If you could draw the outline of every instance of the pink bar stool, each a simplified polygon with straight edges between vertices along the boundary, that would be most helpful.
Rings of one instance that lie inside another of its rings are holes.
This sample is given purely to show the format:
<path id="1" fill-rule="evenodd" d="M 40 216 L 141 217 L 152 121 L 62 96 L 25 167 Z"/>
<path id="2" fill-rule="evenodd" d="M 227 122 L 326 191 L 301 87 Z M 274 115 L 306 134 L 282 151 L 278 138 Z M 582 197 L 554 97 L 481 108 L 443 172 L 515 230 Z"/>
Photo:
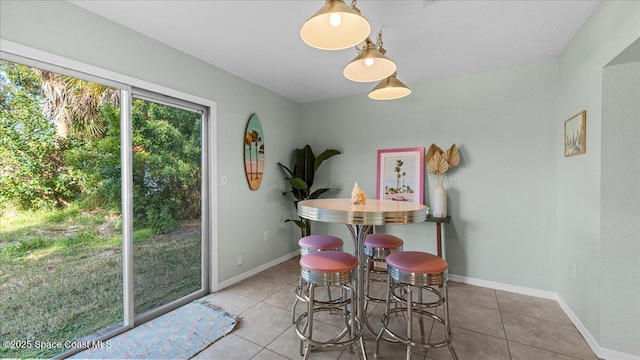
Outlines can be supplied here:
<path id="1" fill-rule="evenodd" d="M 447 275 L 448 265 L 445 260 L 437 256 L 425 252 L 409 251 L 390 254 L 387 258 L 388 283 L 385 313 L 382 319 L 382 326 L 376 340 L 375 357 L 378 353 L 379 342 L 385 332 L 393 339 L 407 345 L 406 359 L 410 360 L 413 346 L 427 349 L 447 346 L 452 354 L 453 359 L 457 360 L 457 356 L 451 344 L 453 337 L 449 321 L 447 282 Z M 424 338 L 424 331 L 420 342 L 414 341 L 412 331 L 413 318 L 415 314 L 419 315 L 421 320 L 421 327 L 423 331 L 422 316 L 426 315 L 444 326 L 444 340 L 438 341 L 426 342 Z M 406 337 L 398 334 L 389 328 L 389 314 L 400 312 L 406 315 L 407 323 Z M 422 302 L 422 294 L 423 290 L 437 295 L 437 301 Z M 444 317 L 437 316 L 434 309 L 443 305 Z M 390 308 L 391 298 L 397 303 L 403 305 L 394 309 Z M 418 300 L 414 301 L 413 292 L 414 288 L 418 290 Z M 433 307 L 434 311 L 428 311 Z"/>
<path id="2" fill-rule="evenodd" d="M 307 303 L 307 311 L 301 314 L 295 323 L 296 332 L 301 341 L 301 355 L 308 359 L 312 348 L 322 348 L 336 346 L 346 346 L 358 342 L 364 355 L 364 343 L 362 335 L 362 326 L 354 311 L 349 311 L 348 306 L 353 303 L 355 295 L 352 283 L 356 278 L 358 263 L 357 257 L 347 253 L 338 251 L 322 251 L 305 255 L 300 259 L 301 277 L 308 285 L 308 289 L 302 295 Z M 344 328 L 334 337 L 326 341 L 319 341 L 313 338 L 313 319 L 316 312 L 339 310 L 343 310 L 344 318 Z M 349 294 L 340 299 L 329 302 L 317 301 L 314 296 L 315 286 L 339 286 Z"/>
<path id="3" fill-rule="evenodd" d="M 402 250 L 404 243 L 402 239 L 394 235 L 383 233 L 373 233 L 367 235 L 365 239 L 364 246 L 365 261 L 364 284 L 365 310 L 367 309 L 370 302 L 381 303 L 387 300 L 384 298 L 378 298 L 370 296 L 370 287 L 371 283 L 387 283 L 387 273 L 386 266 L 382 267 L 375 267 L 376 263 L 386 263 L 386 258 L 391 254 Z M 365 318 L 365 324 L 373 333 L 377 333 L 378 329 L 374 330 L 369 321 Z M 378 276 L 382 274 L 386 275 L 382 278 Z"/>
<path id="4" fill-rule="evenodd" d="M 298 243 L 300 247 L 300 251 L 302 256 L 315 252 L 320 251 L 342 251 L 344 243 L 342 239 L 336 236 L 328 235 L 308 235 L 300 239 Z"/>
<path id="5" fill-rule="evenodd" d="M 336 236 L 328 235 L 308 235 L 300 239 L 298 243 L 300 247 L 300 252 L 302 256 L 321 251 L 342 251 L 344 243 L 342 239 Z M 302 292 L 306 290 L 306 285 L 301 277 L 298 285 L 295 291 L 296 296 L 292 308 L 292 323 L 295 323 L 296 316 L 295 313 L 296 307 L 299 301 L 305 301 Z M 329 301 L 331 301 L 331 291 L 329 287 L 327 289 Z"/>

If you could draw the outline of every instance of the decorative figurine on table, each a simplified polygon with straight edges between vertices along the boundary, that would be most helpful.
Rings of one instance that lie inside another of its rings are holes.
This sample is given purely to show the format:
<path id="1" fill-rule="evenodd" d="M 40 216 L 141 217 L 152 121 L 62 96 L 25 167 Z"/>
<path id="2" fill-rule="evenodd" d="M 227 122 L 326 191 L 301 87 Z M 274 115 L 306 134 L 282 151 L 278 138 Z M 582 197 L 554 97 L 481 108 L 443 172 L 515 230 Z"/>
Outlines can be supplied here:
<path id="1" fill-rule="evenodd" d="M 366 196 L 365 192 L 361 190 L 356 182 L 351 194 L 352 198 L 352 203 L 357 205 L 361 205 L 365 204 L 366 200 Z"/>

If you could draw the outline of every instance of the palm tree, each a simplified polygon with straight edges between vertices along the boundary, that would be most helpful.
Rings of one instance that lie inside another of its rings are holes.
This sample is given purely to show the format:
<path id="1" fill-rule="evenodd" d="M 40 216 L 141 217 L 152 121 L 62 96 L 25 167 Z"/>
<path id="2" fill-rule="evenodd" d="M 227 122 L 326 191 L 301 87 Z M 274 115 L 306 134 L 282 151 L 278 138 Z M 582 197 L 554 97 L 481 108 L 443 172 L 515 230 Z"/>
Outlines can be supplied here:
<path id="1" fill-rule="evenodd" d="M 256 166 L 255 171 L 256 169 L 256 178 L 258 178 L 259 166 L 258 164 L 259 160 L 259 148 L 258 143 L 262 141 L 261 137 L 260 137 L 258 132 L 256 130 L 252 130 L 251 133 L 251 137 L 252 141 L 255 145 L 256 151 L 256 159 L 255 157 Z"/>
<path id="2" fill-rule="evenodd" d="M 253 143 L 251 133 L 247 133 L 245 136 L 245 145 L 249 147 L 249 157 L 250 157 L 249 161 L 250 169 L 249 173 L 250 175 L 250 180 L 253 179 L 252 174 L 253 174 L 253 170 L 252 153 L 251 151 Z M 246 166 L 246 160 L 245 162 L 245 168 Z"/>
<path id="3" fill-rule="evenodd" d="M 400 172 L 403 164 L 403 161 L 401 160 L 397 160 L 395 169 L 394 169 L 396 173 L 396 188 L 398 191 L 399 193 L 400 189 L 400 184 L 399 184 L 401 176 Z"/>
<path id="4" fill-rule="evenodd" d="M 264 144 L 261 144 L 259 148 L 259 153 L 262 154 L 263 160 L 264 158 Z M 263 172 L 264 170 L 264 163 L 263 165 Z"/>
<path id="5" fill-rule="evenodd" d="M 257 146 L 258 132 L 255 130 L 251 130 L 251 131 L 249 134 L 250 139 L 251 143 L 250 150 L 252 146 L 254 143 Z M 252 175 L 254 174 L 252 171 Z M 257 159 L 256 160 L 257 162 Z"/>
<path id="6" fill-rule="evenodd" d="M 57 137 L 66 138 L 69 133 L 82 137 L 99 137 L 104 134 L 106 129 L 105 120 L 101 112 L 104 105 L 109 104 L 117 107 L 119 103 L 119 94 L 118 90 L 104 85 L 44 70 L 34 68 L 35 73 L 41 78 L 43 90 L 45 94 L 45 112 L 55 122 Z"/>

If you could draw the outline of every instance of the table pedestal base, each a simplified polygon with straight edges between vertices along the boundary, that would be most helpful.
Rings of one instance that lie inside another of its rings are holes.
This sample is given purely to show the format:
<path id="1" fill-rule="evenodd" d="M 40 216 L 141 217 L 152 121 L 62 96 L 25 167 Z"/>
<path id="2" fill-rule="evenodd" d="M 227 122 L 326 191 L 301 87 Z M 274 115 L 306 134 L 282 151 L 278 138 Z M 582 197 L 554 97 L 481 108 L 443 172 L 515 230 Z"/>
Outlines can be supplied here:
<path id="1" fill-rule="evenodd" d="M 361 320 L 361 324 L 365 322 L 366 312 L 364 308 L 364 291 L 365 287 L 364 280 L 364 268 L 363 263 L 365 259 L 364 250 L 364 241 L 372 225 L 352 224 L 346 224 L 347 227 L 353 239 L 354 251 L 358 261 L 357 275 L 355 291 L 356 295 L 355 300 L 355 304 L 352 305 L 356 312 L 356 317 Z M 367 356 L 363 347 L 362 351 L 364 359 L 366 360 Z"/>

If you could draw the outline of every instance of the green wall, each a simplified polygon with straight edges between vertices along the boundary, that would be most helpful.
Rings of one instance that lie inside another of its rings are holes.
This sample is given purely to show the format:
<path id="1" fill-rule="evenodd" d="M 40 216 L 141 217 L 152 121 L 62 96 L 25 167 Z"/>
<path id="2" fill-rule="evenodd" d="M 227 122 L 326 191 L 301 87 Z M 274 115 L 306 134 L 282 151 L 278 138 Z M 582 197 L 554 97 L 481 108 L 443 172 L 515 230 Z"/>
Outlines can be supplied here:
<path id="1" fill-rule="evenodd" d="M 504 69 L 423 84 L 411 84 L 414 93 L 409 97 L 389 103 L 374 103 L 362 95 L 303 105 L 304 121 L 302 128 L 308 142 L 321 146 L 335 147 L 345 152 L 324 175 L 328 184 L 342 188 L 340 196 L 348 196 L 355 180 L 368 194 L 375 196 L 376 149 L 421 146 L 428 147 L 432 142 L 446 148 L 455 142 L 461 150 L 462 164 L 447 175 L 449 211 L 454 221 L 445 227 L 447 256 L 452 274 L 557 293 L 589 342 L 600 355 L 615 358 L 629 354 L 640 356 L 640 293 L 637 219 L 640 215 L 637 203 L 637 155 L 633 167 L 621 167 L 624 161 L 610 162 L 617 155 L 606 148 L 624 137 L 625 143 L 637 140 L 637 117 L 623 121 L 602 118 L 603 67 L 640 36 L 640 1 L 607 1 L 602 3 L 576 35 L 558 60 Z M 587 154 L 565 158 L 563 152 L 563 121 L 583 110 L 587 111 Z M 434 250 L 433 224 L 425 223 L 386 229 L 408 238 L 407 248 Z M 435 179 L 430 174 L 427 178 L 427 204 L 432 195 Z M 323 229 L 348 236 L 347 231 L 336 225 L 324 225 Z M 606 166 L 613 166 L 623 173 L 605 174 Z M 570 266 L 576 264 L 576 279 L 571 278 Z M 638 102 L 640 94 L 631 92 L 629 96 Z M 638 154 L 631 147 L 628 154 Z"/>
<path id="2" fill-rule="evenodd" d="M 618 348 L 628 353 L 640 354 L 640 323 L 640 246 L 640 186 L 636 183 L 640 175 L 640 158 L 631 154 L 640 154 L 640 144 L 637 140 L 640 136 L 640 51 L 633 62 L 606 67 L 603 80 L 602 171 L 602 220 L 600 312 L 601 326 L 601 345 L 608 348 Z M 616 299 L 616 306 L 606 306 L 612 297 Z M 636 50 L 640 50 L 640 39 L 634 42 Z"/>
<path id="3" fill-rule="evenodd" d="M 75 60 L 211 100 L 217 102 L 217 127 L 215 131 L 217 143 L 217 156 L 210 164 L 217 167 L 218 176 L 228 176 L 228 186 L 218 185 L 218 226 L 219 248 L 218 267 L 220 283 L 297 250 L 296 234 L 290 226 L 282 221 L 291 209 L 291 203 L 283 201 L 280 191 L 285 186 L 277 162 L 289 158 L 292 149 L 299 145 L 297 138 L 301 114 L 299 104 L 208 64 L 64 1 L 11 1 L 1 0 L 0 5 L 0 38 Z M 265 174 L 260 190 L 250 191 L 244 173 L 243 146 L 245 125 L 252 113 L 257 113 L 263 126 L 265 145 Z M 236 266 L 236 256 L 244 253 L 244 266 Z M 270 241 L 263 241 L 264 230 L 270 231 Z"/>
<path id="4" fill-rule="evenodd" d="M 331 179 L 327 184 L 342 189 L 340 196 L 349 196 L 355 181 L 373 199 L 376 194 L 376 162 L 378 149 L 413 147 L 428 147 L 434 143 L 445 149 L 455 143 L 460 150 L 462 163 L 447 173 L 444 183 L 448 191 L 448 211 L 453 223 L 445 225 L 447 259 L 450 264 L 450 273 L 470 277 L 537 289 L 553 290 L 555 282 L 553 267 L 555 260 L 554 248 L 555 170 L 554 153 L 558 61 L 548 61 L 411 86 L 413 91 L 409 97 L 391 102 L 372 102 L 365 94 L 323 102 L 304 104 L 303 137 L 316 148 L 330 146 L 341 150 L 344 154 L 331 160 L 331 172 L 320 174 Z M 435 251 L 435 227 L 432 222 L 404 226 L 388 227 L 387 231 L 401 234 L 406 242 L 405 248 Z M 426 204 L 432 199 L 436 178 L 429 173 L 426 177 Z M 331 231 L 347 233 L 341 226 L 333 226 Z"/>
<path id="5" fill-rule="evenodd" d="M 557 159 L 558 228 L 557 235 L 558 261 L 558 293 L 601 346 L 640 356 L 639 337 L 640 319 L 631 317 L 631 323 L 619 323 L 620 328 L 615 330 L 600 315 L 604 313 L 612 314 L 604 309 L 614 309 L 617 314 L 626 313 L 628 318 L 634 310 L 625 306 L 627 299 L 614 297 L 609 291 L 611 285 L 627 287 L 629 274 L 620 271 L 610 272 L 611 263 L 607 258 L 607 251 L 624 251 L 622 247 L 629 241 L 638 242 L 638 234 L 629 233 L 633 239 L 620 242 L 603 236 L 603 218 L 627 229 L 623 214 L 618 218 L 611 218 L 612 214 L 603 212 L 605 195 L 611 183 L 602 181 L 604 157 L 610 140 L 604 138 L 605 128 L 615 129 L 620 125 L 612 119 L 603 118 L 603 70 L 606 65 L 632 43 L 640 37 L 640 1 L 604 1 L 594 12 L 565 50 L 560 59 L 560 82 L 557 119 L 559 123 L 581 110 L 587 110 L 587 149 L 585 154 L 566 158 L 558 152 Z M 637 268 L 640 259 L 621 258 L 617 269 Z M 640 290 L 637 285 L 629 294 L 637 309 L 640 298 Z M 576 279 L 572 279 L 569 270 L 571 264 L 576 264 Z M 618 333 L 635 334 L 635 338 L 611 336 Z M 562 129 L 559 128 L 556 137 L 562 139 Z M 622 211 L 621 207 L 615 210 L 608 207 L 608 211 Z M 624 133 L 620 135 L 631 137 L 633 133 Z M 635 220 L 640 215 L 636 211 Z M 627 176 L 623 173 L 617 176 Z"/>
<path id="6" fill-rule="evenodd" d="M 284 185 L 276 162 L 289 160 L 292 149 L 308 142 L 318 152 L 330 146 L 344 152 L 331 160 L 319 172 L 318 186 L 334 186 L 343 189 L 336 196 L 348 196 L 356 180 L 369 197 L 375 197 L 376 149 L 458 144 L 463 163 L 448 174 L 444 185 L 449 189 L 449 210 L 454 222 L 445 226 L 447 254 L 452 274 L 557 293 L 589 335 L 587 340 L 603 354 L 622 352 L 640 357 L 637 314 L 640 290 L 625 283 L 637 268 L 638 259 L 633 246 L 637 246 L 637 232 L 616 215 L 616 206 L 607 198 L 612 186 L 622 186 L 605 175 L 612 154 L 607 147 L 619 136 L 631 136 L 629 132 L 619 131 L 617 121 L 603 117 L 603 67 L 640 36 L 640 1 L 605 1 L 599 6 L 558 59 L 411 86 L 414 92 L 410 97 L 390 102 L 374 102 L 361 95 L 301 105 L 63 1 L 1 1 L 0 6 L 0 38 L 208 99 L 217 102 L 217 174 L 228 176 L 229 186 L 218 186 L 218 221 L 220 282 L 229 280 L 295 251 L 297 231 L 281 221 L 291 215 L 291 204 L 280 196 Z M 259 114 L 265 134 L 266 152 L 266 173 L 260 191 L 250 192 L 244 178 L 241 144 L 245 123 L 253 112 Z M 562 151 L 563 121 L 581 110 L 587 110 L 587 154 L 565 158 Z M 405 237 L 409 249 L 435 250 L 433 224 L 424 223 L 386 229 Z M 345 226 L 315 224 L 316 231 L 329 231 L 349 239 Z M 431 199 L 435 178 L 426 176 L 426 203 Z M 610 296 L 611 291 L 624 287 L 623 300 Z M 234 261 L 240 252 L 245 256 L 245 266 L 237 267 Z M 569 265 L 576 264 L 577 279 L 570 278 Z M 263 230 L 270 230 L 270 241 L 263 242 Z"/>

